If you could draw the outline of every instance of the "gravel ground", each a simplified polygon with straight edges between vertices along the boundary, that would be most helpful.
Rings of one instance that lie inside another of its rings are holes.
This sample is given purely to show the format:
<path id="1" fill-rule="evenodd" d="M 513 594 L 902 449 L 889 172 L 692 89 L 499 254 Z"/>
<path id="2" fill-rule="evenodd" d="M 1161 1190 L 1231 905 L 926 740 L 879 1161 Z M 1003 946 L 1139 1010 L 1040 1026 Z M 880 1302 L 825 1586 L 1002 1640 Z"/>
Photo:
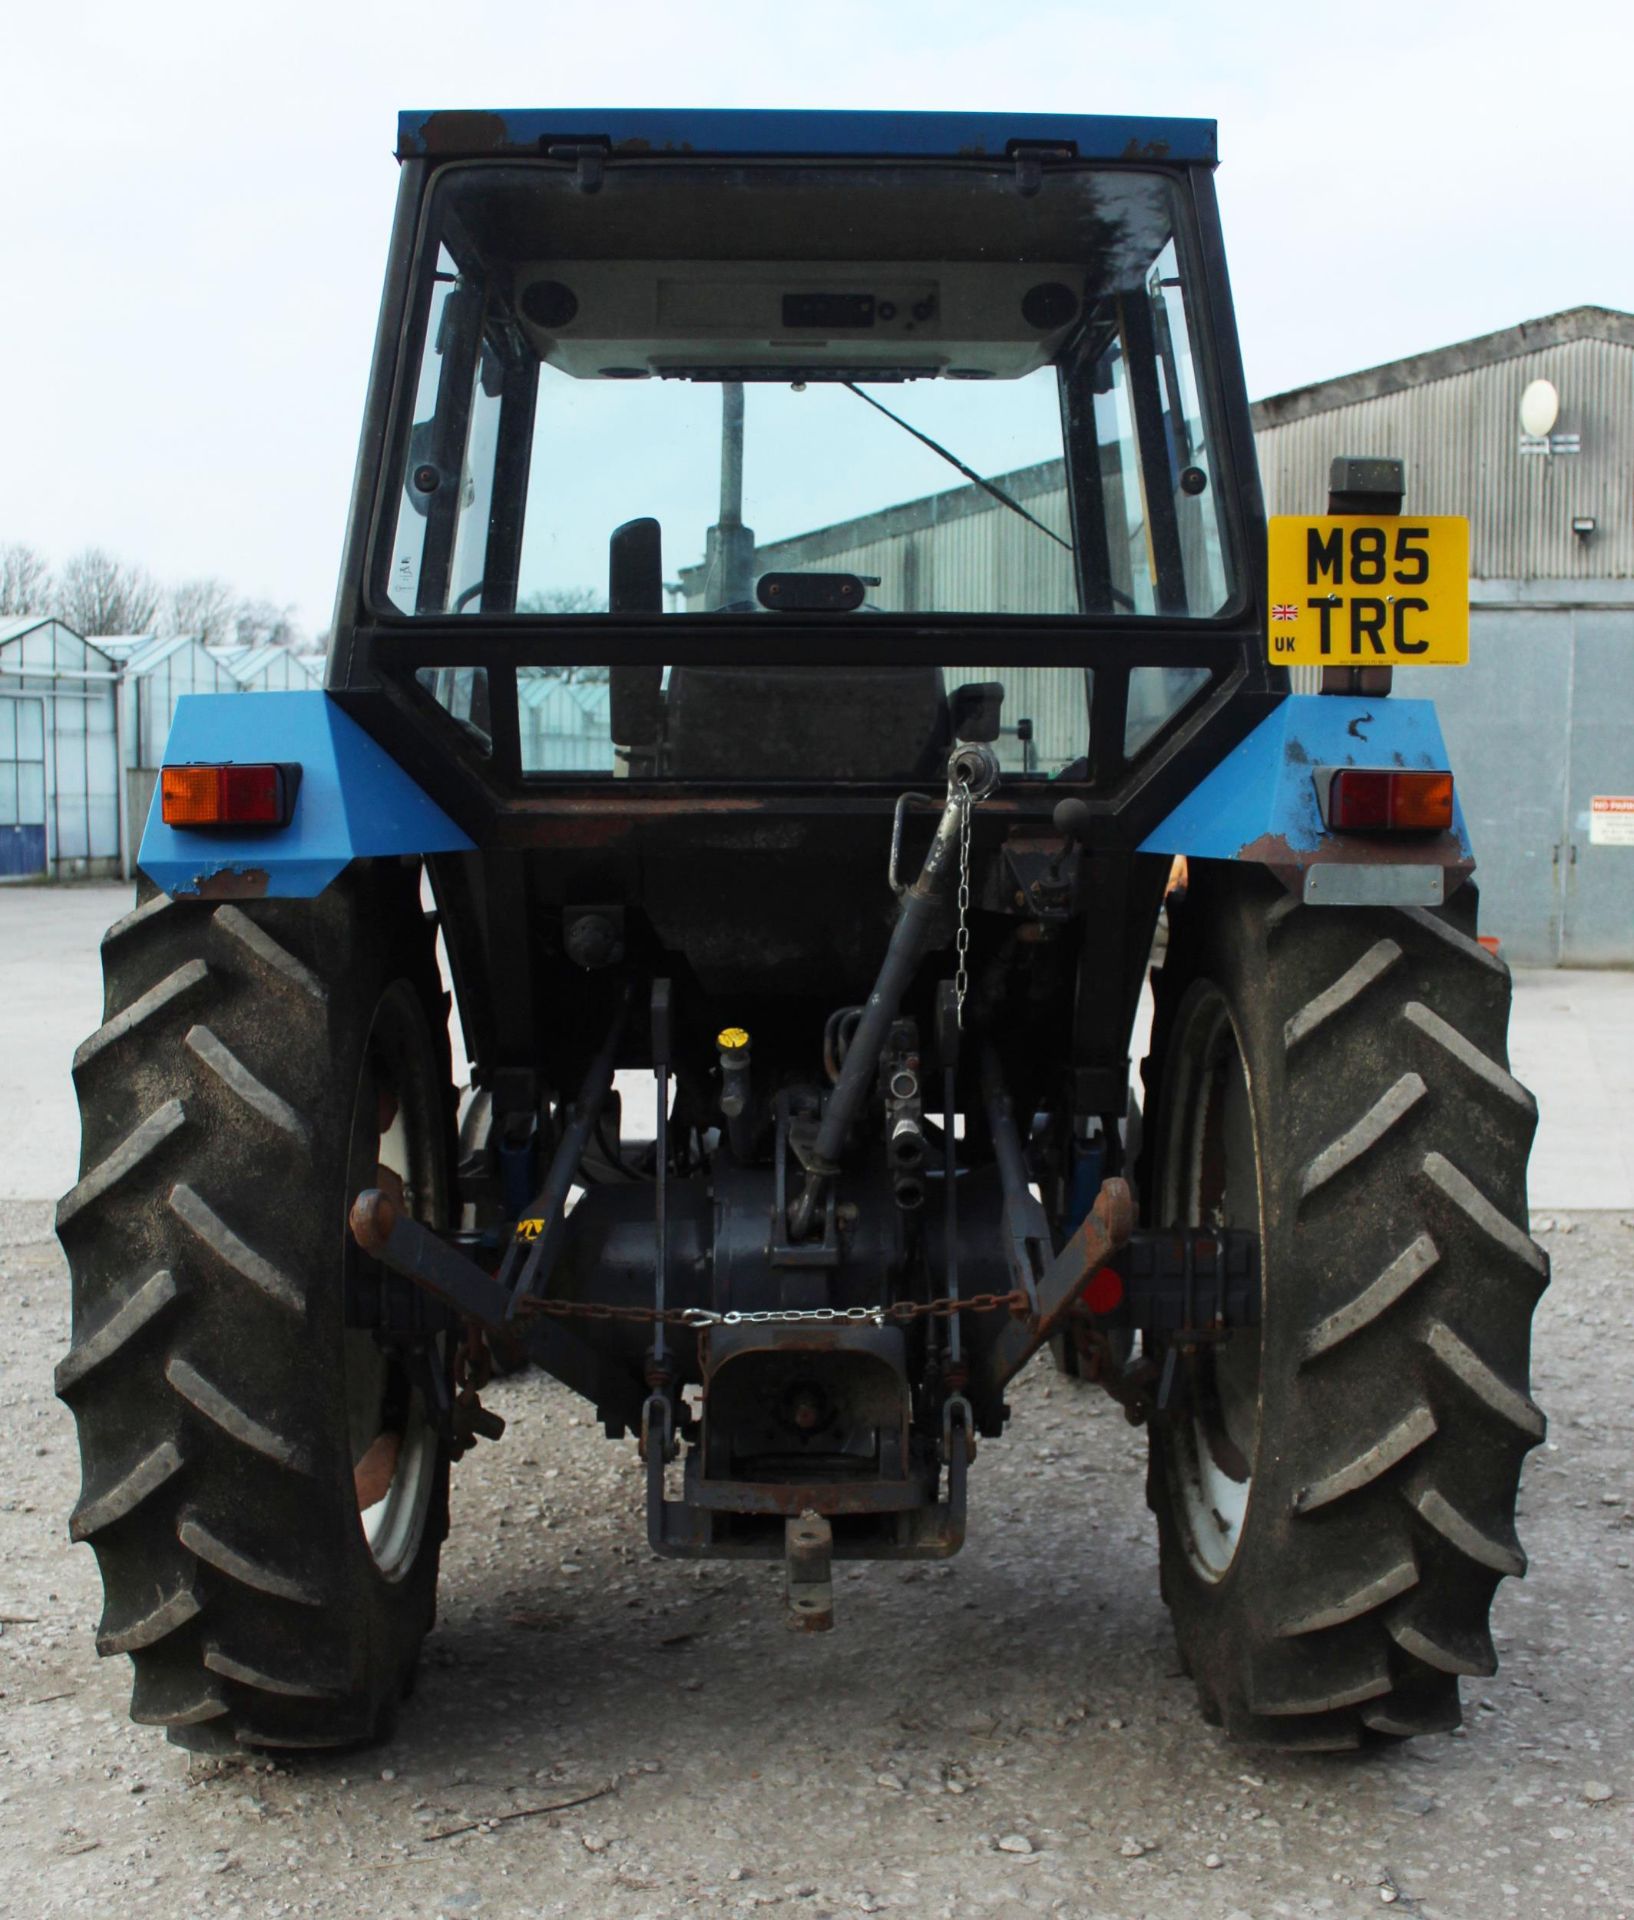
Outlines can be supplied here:
<path id="1" fill-rule="evenodd" d="M 1495 1680 L 1467 1684 L 1468 1729 L 1365 1759 L 1279 1758 L 1229 1746 L 1198 1717 L 1159 1606 L 1139 1435 L 1103 1397 L 1035 1367 L 1016 1386 L 1010 1435 L 984 1447 L 972 1478 L 971 1544 L 949 1566 L 839 1569 L 837 1631 L 793 1636 L 781 1623 L 778 1569 L 660 1563 L 645 1552 L 634 1450 L 606 1443 L 569 1394 L 532 1375 L 489 1391 L 510 1431 L 458 1467 L 440 1621 L 394 1743 L 372 1752 L 289 1764 L 197 1762 L 126 1719 L 127 1663 L 93 1656 L 100 1597 L 91 1553 L 64 1538 L 78 1477 L 71 1421 L 49 1389 L 67 1334 L 66 1275 L 42 1204 L 0 1202 L 0 1277 L 19 1337 L 0 1377 L 7 1459 L 0 1524 L 0 1911 L 7 1914 L 464 1916 L 745 1914 L 953 1916 L 1041 1912 L 1106 1920 L 1360 1916 L 1389 1905 L 1430 1919 L 1634 1915 L 1634 1216 L 1563 1214 L 1534 1223 L 1557 1263 L 1539 1321 L 1536 1390 L 1553 1423 L 1523 1486 L 1522 1530 L 1535 1571 L 1501 1589 L 1494 1626 L 1503 1665 Z"/>

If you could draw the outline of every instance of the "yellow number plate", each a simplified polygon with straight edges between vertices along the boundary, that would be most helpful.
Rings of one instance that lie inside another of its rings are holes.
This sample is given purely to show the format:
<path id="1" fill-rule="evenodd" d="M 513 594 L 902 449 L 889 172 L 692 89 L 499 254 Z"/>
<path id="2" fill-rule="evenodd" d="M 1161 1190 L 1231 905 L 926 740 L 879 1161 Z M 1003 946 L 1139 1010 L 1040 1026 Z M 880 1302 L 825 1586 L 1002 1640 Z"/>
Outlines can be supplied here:
<path id="1" fill-rule="evenodd" d="M 1277 665 L 1465 664 L 1468 658 L 1469 606 L 1469 536 L 1467 519 L 1455 516 L 1397 518 L 1273 516 L 1269 523 L 1269 657 Z"/>

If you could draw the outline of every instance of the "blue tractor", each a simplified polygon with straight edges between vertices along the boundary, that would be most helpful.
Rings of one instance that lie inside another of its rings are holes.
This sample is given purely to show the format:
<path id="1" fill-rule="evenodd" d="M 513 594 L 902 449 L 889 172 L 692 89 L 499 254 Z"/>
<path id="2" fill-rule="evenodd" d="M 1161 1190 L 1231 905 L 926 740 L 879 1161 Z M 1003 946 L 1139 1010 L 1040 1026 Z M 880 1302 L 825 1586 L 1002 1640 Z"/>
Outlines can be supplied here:
<path id="1" fill-rule="evenodd" d="M 645 1530 L 657 1554 L 779 1561 L 792 1624 L 829 1627 L 835 1559 L 949 1556 L 961 1546 L 979 1446 L 1005 1431 L 1007 1383 L 1041 1351 L 1147 1428 L 1164 1597 L 1205 1714 L 1245 1741 L 1341 1749 L 1455 1725 L 1459 1675 L 1490 1673 L 1492 1591 L 1525 1564 L 1512 1525 L 1518 1474 L 1544 1423 L 1528 1394 L 1529 1322 L 1548 1269 L 1527 1231 L 1525 1168 L 1536 1109 L 1506 1067 L 1507 970 L 1477 937 L 1471 851 L 1431 705 L 1390 697 L 1391 663 L 1456 654 L 1466 622 L 1456 528 L 1406 519 L 1395 462 L 1339 459 L 1324 516 L 1266 531 L 1213 187 L 1210 122 L 1019 116 L 531 111 L 405 114 L 401 178 L 324 693 L 184 700 L 141 847 L 138 904 L 105 936 L 106 1021 L 76 1055 L 84 1155 L 58 1222 L 73 1274 L 73 1343 L 56 1379 L 78 1422 L 85 1477 L 71 1532 L 96 1550 L 107 1597 L 97 1648 L 133 1659 L 133 1715 L 189 1747 L 314 1748 L 370 1740 L 390 1722 L 432 1621 L 453 1461 L 503 1425 L 479 1398 L 493 1368 L 536 1363 L 645 1460 Z M 1129 1062 L 1153 953 L 1161 954 L 1139 1096 Z M 470 1074 L 453 1072 L 450 987 Z"/>

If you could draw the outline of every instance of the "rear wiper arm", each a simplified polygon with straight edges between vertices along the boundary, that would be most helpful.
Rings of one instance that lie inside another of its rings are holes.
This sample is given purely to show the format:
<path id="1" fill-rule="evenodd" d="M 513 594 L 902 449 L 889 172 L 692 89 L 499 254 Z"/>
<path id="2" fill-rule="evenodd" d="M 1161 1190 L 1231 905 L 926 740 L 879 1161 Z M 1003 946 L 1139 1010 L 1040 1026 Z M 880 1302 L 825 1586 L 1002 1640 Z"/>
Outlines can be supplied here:
<path id="1" fill-rule="evenodd" d="M 1073 545 L 1046 525 L 1005 491 L 957 458 L 951 451 L 882 404 L 850 380 L 840 383 L 855 395 L 917 439 L 986 493 L 1060 545 L 1071 555 L 1075 552 Z"/>

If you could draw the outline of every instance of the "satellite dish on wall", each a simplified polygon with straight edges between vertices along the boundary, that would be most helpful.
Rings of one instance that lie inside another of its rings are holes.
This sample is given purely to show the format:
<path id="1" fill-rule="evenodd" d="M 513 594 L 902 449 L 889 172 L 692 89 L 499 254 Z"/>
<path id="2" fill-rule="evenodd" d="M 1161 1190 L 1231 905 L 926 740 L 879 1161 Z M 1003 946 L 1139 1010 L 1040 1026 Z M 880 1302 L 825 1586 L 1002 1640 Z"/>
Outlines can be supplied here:
<path id="1" fill-rule="evenodd" d="M 1527 385 L 1520 402 L 1520 419 L 1523 432 L 1534 439 L 1544 438 L 1551 432 L 1559 417 L 1560 403 L 1558 391 L 1552 382 L 1546 379 L 1538 379 Z"/>

